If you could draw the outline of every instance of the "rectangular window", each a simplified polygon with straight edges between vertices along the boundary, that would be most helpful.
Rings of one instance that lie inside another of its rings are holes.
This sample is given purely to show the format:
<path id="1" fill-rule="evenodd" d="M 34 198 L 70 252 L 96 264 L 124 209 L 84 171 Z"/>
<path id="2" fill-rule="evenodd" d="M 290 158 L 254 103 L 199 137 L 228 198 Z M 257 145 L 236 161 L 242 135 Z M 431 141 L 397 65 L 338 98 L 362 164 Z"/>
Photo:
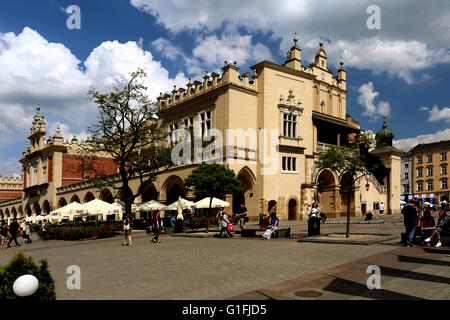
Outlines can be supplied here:
<path id="1" fill-rule="evenodd" d="M 289 157 L 283 156 L 282 159 L 282 172 L 289 173 L 297 173 L 297 158 L 295 157 Z"/>
<path id="2" fill-rule="evenodd" d="M 379 203 L 373 203 L 373 210 L 379 210 Z"/>
<path id="3" fill-rule="evenodd" d="M 179 142 L 180 132 L 177 131 L 178 128 L 179 130 L 179 125 L 178 123 L 174 124 L 176 123 L 169 125 L 169 138 L 170 144 L 174 144 L 178 142 Z"/>
<path id="4" fill-rule="evenodd" d="M 441 153 L 441 161 L 446 161 L 447 159 L 447 153 Z"/>
<path id="5" fill-rule="evenodd" d="M 297 115 L 287 114 L 289 113 L 284 113 L 283 116 L 283 136 L 293 138 L 297 137 Z"/>
<path id="6" fill-rule="evenodd" d="M 201 136 L 203 137 L 207 137 L 209 136 L 209 132 L 208 132 L 211 128 L 211 111 L 207 111 L 200 114 L 201 128 Z"/>
<path id="7" fill-rule="evenodd" d="M 409 164 L 407 162 L 404 166 L 405 169 L 409 168 Z"/>
<path id="8" fill-rule="evenodd" d="M 427 155 L 427 162 L 432 162 L 432 155 Z"/>
<path id="9" fill-rule="evenodd" d="M 417 164 L 422 164 L 422 156 L 418 156 L 417 159 Z"/>
<path id="10" fill-rule="evenodd" d="M 427 176 L 432 176 L 433 174 L 433 167 L 427 167 Z"/>
<path id="11" fill-rule="evenodd" d="M 417 182 L 417 191 L 423 191 L 423 182 Z"/>
<path id="12" fill-rule="evenodd" d="M 409 175 L 407 171 L 405 174 L 404 172 L 404 179 L 409 179 Z"/>
<path id="13" fill-rule="evenodd" d="M 447 189 L 448 187 L 448 181 L 447 179 L 443 179 L 442 181 L 441 179 L 441 189 Z"/>
<path id="14" fill-rule="evenodd" d="M 428 182 L 427 180 L 427 190 L 433 190 L 433 180 L 429 180 Z"/>
<path id="15" fill-rule="evenodd" d="M 442 167 L 441 165 L 441 174 L 447 174 L 447 165 L 443 165 Z"/>
<path id="16" fill-rule="evenodd" d="M 423 175 L 423 169 L 421 168 L 417 168 L 417 177 L 422 177 Z"/>

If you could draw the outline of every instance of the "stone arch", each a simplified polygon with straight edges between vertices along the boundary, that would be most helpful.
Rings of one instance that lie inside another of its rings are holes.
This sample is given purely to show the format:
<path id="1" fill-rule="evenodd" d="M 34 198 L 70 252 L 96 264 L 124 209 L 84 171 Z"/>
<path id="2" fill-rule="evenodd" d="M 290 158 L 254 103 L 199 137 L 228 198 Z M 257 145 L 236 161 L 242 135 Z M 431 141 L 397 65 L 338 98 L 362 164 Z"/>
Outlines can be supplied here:
<path id="1" fill-rule="evenodd" d="M 34 202 L 33 209 L 34 213 L 37 215 L 41 215 L 42 211 L 42 210 L 38 202 L 36 202 L 35 204 Z"/>
<path id="2" fill-rule="evenodd" d="M 11 212 L 11 216 L 14 217 L 12 218 L 17 217 L 17 209 L 16 211 L 15 207 L 12 207 Z"/>
<path id="3" fill-rule="evenodd" d="M 61 208 L 67 205 L 67 202 L 64 197 L 63 197 L 59 199 L 58 203 L 57 207 L 58 205 L 58 208 Z"/>
<path id="4" fill-rule="evenodd" d="M 51 206 L 48 200 L 45 200 L 42 205 L 42 211 L 43 215 L 48 215 L 51 211 Z"/>
<path id="5" fill-rule="evenodd" d="M 185 187 L 184 182 L 179 176 L 173 175 L 168 178 L 165 181 L 163 185 L 163 190 L 165 191 L 166 197 L 166 202 L 170 204 L 171 203 L 175 202 L 181 195 L 182 199 L 186 197 L 186 191 Z"/>
<path id="6" fill-rule="evenodd" d="M 87 192 L 89 193 L 86 193 L 85 197 L 84 195 L 83 203 L 86 203 L 95 199 L 95 197 L 93 193 L 91 192 Z"/>
<path id="7" fill-rule="evenodd" d="M 70 203 L 76 202 L 81 203 L 81 201 L 78 195 L 76 194 L 74 194 L 70 200 Z"/>
<path id="8" fill-rule="evenodd" d="M 3 220 L 4 218 L 4 214 L 3 209 L 0 209 L 0 220 Z"/>
<path id="9" fill-rule="evenodd" d="M 270 215 L 273 211 L 274 212 L 276 213 L 277 209 L 277 201 L 273 200 L 270 200 L 268 203 L 268 212 Z"/>
<path id="10" fill-rule="evenodd" d="M 125 191 L 125 196 L 128 197 L 132 196 L 133 194 L 133 192 L 129 185 Z M 123 189 L 119 189 L 117 193 L 118 198 L 122 201 L 123 201 L 122 198 L 123 200 L 122 196 L 124 192 Z"/>
<path id="11" fill-rule="evenodd" d="M 139 191 L 140 190 L 142 190 L 141 195 L 142 203 L 144 203 L 151 200 L 158 200 L 158 192 L 155 186 L 152 182 L 144 182 L 140 187 Z"/>
<path id="12" fill-rule="evenodd" d="M 287 204 L 288 220 L 297 220 L 298 218 L 298 214 L 299 202 L 297 198 L 296 197 L 292 197 L 288 200 Z"/>
<path id="13" fill-rule="evenodd" d="M 252 171 L 249 167 L 245 166 L 239 171 L 237 175 L 236 174 L 237 179 L 241 181 L 241 187 L 244 191 L 233 194 L 233 212 L 237 212 L 239 207 L 243 202 L 245 206 L 249 198 L 253 197 L 253 192 L 252 192 L 256 182 L 256 178 Z"/>
<path id="14" fill-rule="evenodd" d="M 30 217 L 31 215 L 32 217 L 32 210 L 30 204 L 27 204 L 25 207 L 25 212 L 26 216 Z"/>
<path id="15" fill-rule="evenodd" d="M 335 215 L 335 210 L 337 206 L 336 200 L 338 200 L 336 196 L 336 191 L 338 178 L 336 174 L 332 171 L 328 169 L 323 169 L 317 176 L 316 182 L 318 185 L 318 200 L 319 206 L 322 212 L 331 217 Z"/>
<path id="16" fill-rule="evenodd" d="M 5 219 L 7 219 L 11 217 L 10 214 L 9 208 L 6 208 L 5 211 Z"/>
<path id="17" fill-rule="evenodd" d="M 114 198 L 111 192 L 108 188 L 104 188 L 100 193 L 99 199 L 108 203 L 112 204 L 114 202 Z"/>
<path id="18" fill-rule="evenodd" d="M 19 216 L 22 218 L 26 217 L 23 211 L 22 205 L 19 206 L 17 211 Z"/>

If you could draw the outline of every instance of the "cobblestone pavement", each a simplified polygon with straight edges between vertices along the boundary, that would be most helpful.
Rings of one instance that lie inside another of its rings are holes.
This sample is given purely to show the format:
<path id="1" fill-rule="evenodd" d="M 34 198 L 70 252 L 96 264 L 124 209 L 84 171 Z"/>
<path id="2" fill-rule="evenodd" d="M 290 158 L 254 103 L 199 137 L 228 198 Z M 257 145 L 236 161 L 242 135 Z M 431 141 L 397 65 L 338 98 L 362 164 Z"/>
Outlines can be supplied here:
<path id="1" fill-rule="evenodd" d="M 161 244 L 149 243 L 150 237 L 142 233 L 135 233 L 133 247 L 121 247 L 121 238 L 74 242 L 51 241 L 47 244 L 37 241 L 19 248 L 14 247 L 0 253 L 0 265 L 6 264 L 15 253 L 20 252 L 33 257 L 36 262 L 41 258 L 48 258 L 50 270 L 55 280 L 58 299 L 223 299 L 283 281 L 304 276 L 349 262 L 392 250 L 393 245 L 373 245 L 369 246 L 332 244 L 300 243 L 292 239 L 273 239 L 265 242 L 254 238 L 241 238 L 237 236 L 232 239 L 222 239 L 208 238 L 202 239 L 161 236 Z M 66 284 L 67 277 L 66 270 L 69 265 L 78 265 L 81 269 L 81 290 L 68 290 Z M 346 226 L 333 226 L 332 228 L 343 231 Z M 307 224 L 298 222 L 299 231 Z"/>

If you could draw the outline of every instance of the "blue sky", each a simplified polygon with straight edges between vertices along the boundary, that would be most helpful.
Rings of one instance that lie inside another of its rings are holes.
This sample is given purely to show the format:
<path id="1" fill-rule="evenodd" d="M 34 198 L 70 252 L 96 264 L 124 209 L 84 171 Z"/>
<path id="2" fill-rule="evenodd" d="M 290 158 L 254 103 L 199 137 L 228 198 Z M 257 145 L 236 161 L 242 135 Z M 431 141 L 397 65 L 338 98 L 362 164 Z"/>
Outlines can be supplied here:
<path id="1" fill-rule="evenodd" d="M 303 65 L 310 64 L 318 47 L 319 38 L 323 36 L 331 70 L 335 70 L 342 55 L 348 72 L 347 112 L 365 128 L 375 132 L 380 128 L 383 114 L 387 114 L 389 127 L 393 129 L 398 147 L 406 150 L 418 143 L 450 139 L 450 4 L 446 1 L 433 1 L 425 6 L 423 1 L 314 1 L 310 0 L 277 2 L 266 0 L 237 1 L 199 0 L 186 1 L 172 0 L 73 0 L 67 1 L 45 0 L 5 0 L 0 3 L 0 139 L 0 174 L 6 176 L 19 172 L 20 168 L 17 162 L 21 157 L 35 110 L 35 105 L 39 103 L 46 118 L 49 134 L 54 133 L 57 123 L 63 124 L 63 134 L 67 139 L 74 134 L 84 138 L 95 108 L 86 99 L 86 92 L 90 85 L 105 90 L 139 66 L 144 66 L 149 74 L 149 94 L 154 95 L 187 84 L 187 78 L 199 78 L 206 69 L 218 72 L 226 60 L 232 59 L 237 61 L 242 73 L 249 71 L 250 66 L 262 60 L 270 60 L 280 64 L 284 62 L 286 52 L 291 45 L 294 32 L 298 32 Z M 81 10 L 81 30 L 69 30 L 65 24 L 69 16 L 64 9 L 71 5 L 78 5 Z M 373 4 L 379 5 L 381 29 L 368 29 L 366 23 L 368 17 L 367 8 Z"/>

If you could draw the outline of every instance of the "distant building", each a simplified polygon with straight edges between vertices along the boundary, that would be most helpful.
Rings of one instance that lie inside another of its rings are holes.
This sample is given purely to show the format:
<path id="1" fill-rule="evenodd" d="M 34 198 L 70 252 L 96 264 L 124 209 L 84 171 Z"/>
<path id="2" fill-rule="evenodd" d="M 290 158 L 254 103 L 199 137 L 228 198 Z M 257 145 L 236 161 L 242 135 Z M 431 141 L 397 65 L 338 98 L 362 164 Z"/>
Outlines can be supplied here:
<path id="1" fill-rule="evenodd" d="M 401 194 L 405 196 L 405 200 L 403 201 L 407 202 L 408 196 L 412 195 L 414 191 L 413 182 L 413 155 L 412 151 L 409 151 L 402 156 L 401 161 L 401 183 L 402 189 Z"/>
<path id="2" fill-rule="evenodd" d="M 23 188 L 23 182 L 22 177 L 18 178 L 6 178 L 8 177 L 2 178 L 0 175 L 0 202 L 6 201 L 8 200 L 17 198 L 21 196 Z"/>
<path id="3" fill-rule="evenodd" d="M 411 191 L 413 195 L 428 202 L 439 203 L 444 200 L 448 201 L 450 197 L 449 180 L 450 176 L 448 166 L 450 154 L 450 140 L 449 140 L 425 144 L 420 144 L 411 149 L 407 154 L 407 157 L 413 157 L 413 185 L 414 189 Z"/>

